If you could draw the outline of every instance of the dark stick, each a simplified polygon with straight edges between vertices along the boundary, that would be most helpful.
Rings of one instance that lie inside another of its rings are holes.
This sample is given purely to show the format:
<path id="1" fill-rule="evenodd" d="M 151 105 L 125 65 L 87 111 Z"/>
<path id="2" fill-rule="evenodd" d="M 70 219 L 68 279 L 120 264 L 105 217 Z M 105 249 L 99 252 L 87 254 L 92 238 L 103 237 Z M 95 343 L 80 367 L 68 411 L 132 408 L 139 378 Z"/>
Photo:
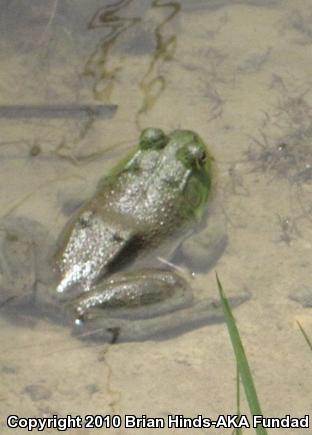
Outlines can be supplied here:
<path id="1" fill-rule="evenodd" d="M 117 105 L 84 104 L 83 104 L 56 104 L 38 105 L 34 104 L 26 105 L 0 105 L 0 118 L 7 118 L 11 119 L 26 118 L 24 119 L 33 118 L 55 118 L 59 119 L 64 118 L 78 118 L 87 116 L 105 118 L 111 118 L 115 113 L 117 109 Z"/>

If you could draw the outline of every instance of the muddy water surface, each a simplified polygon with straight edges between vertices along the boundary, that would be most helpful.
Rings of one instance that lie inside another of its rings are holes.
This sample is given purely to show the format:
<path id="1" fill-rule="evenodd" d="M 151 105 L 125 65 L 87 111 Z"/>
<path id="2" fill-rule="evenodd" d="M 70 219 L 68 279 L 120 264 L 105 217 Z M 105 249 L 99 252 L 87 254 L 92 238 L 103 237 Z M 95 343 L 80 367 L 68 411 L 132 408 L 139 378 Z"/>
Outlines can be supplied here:
<path id="1" fill-rule="evenodd" d="M 255 379 L 264 413 L 269 416 L 303 416 L 311 411 L 312 372 L 311 353 L 298 329 L 297 320 L 312 337 L 311 311 L 288 296 L 305 292 L 306 304 L 311 303 L 312 197 L 312 108 L 311 75 L 312 18 L 308 1 L 249 0 L 193 1 L 122 0 L 116 1 L 92 0 L 2 1 L 0 56 L 1 94 L 0 105 L 56 105 L 76 108 L 82 105 L 117 105 L 119 109 L 98 115 L 87 112 L 56 117 L 48 113 L 42 117 L 0 116 L 1 216 L 23 216 L 45 225 L 53 241 L 73 210 L 94 191 L 97 180 L 134 145 L 142 127 L 158 126 L 168 131 L 178 128 L 193 129 L 210 145 L 218 166 L 218 197 L 228 228 L 228 245 L 216 268 L 227 292 L 249 291 L 253 298 L 237 308 L 235 313 Z M 169 413 L 193 417 L 235 413 L 235 361 L 224 323 L 206 326 L 167 340 L 109 345 L 76 340 L 64 326 L 41 319 L 32 319 L 26 314 L 12 322 L 0 317 L 1 433 L 12 433 L 4 424 L 8 415 L 33 416 L 104 414 L 135 414 L 166 418 Z M 212 294 L 217 292 L 213 269 L 194 278 Z M 142 433 L 143 429 L 127 430 L 122 427 L 111 433 Z M 189 430 L 164 428 L 163 433 L 189 433 Z M 91 429 L 71 429 L 68 433 L 91 434 Z M 295 434 L 307 433 L 304 429 L 294 429 Z M 242 410 L 247 412 L 247 405 L 243 401 Z M 219 434 L 232 432 L 221 428 Z M 55 428 L 44 433 L 57 433 Z"/>

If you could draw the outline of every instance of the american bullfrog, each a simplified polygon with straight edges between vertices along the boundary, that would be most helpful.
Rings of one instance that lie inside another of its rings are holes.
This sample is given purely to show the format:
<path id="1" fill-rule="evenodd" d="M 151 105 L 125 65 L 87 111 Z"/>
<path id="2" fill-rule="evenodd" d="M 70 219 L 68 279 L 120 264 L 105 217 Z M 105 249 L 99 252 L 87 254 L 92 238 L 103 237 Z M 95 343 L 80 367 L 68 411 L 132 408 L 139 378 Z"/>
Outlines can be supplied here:
<path id="1" fill-rule="evenodd" d="M 162 265 L 155 267 L 156 259 L 171 259 L 178 247 L 205 218 L 209 198 L 212 193 L 214 160 L 201 138 L 194 132 L 186 130 L 176 130 L 167 135 L 161 129 L 149 128 L 142 132 L 137 149 L 122 161 L 105 177 L 100 181 L 93 197 L 82 205 L 66 225 L 57 243 L 57 249 L 52 258 L 53 279 L 46 279 L 50 272 L 43 274 L 42 270 L 47 269 L 47 256 L 42 239 L 48 239 L 47 234 L 39 238 L 45 231 L 37 229 L 28 234 L 28 246 L 37 250 L 33 255 L 36 259 L 29 269 L 36 269 L 27 285 L 34 288 L 33 304 L 47 307 L 52 301 L 59 306 L 63 305 L 75 323 L 75 331 L 87 331 L 112 340 L 137 340 L 190 328 L 217 320 L 222 316 L 221 309 L 215 298 L 208 298 L 205 294 L 194 297 L 187 281 L 180 273 Z M 11 241 L 7 236 L 12 233 L 12 228 L 4 225 L 6 244 L 2 243 L 2 257 L 7 258 L 5 250 L 17 240 L 23 240 L 27 246 L 21 226 L 30 227 L 29 223 L 21 225 Z M 238 304 L 246 297 L 237 297 L 233 302 Z M 223 231 L 218 238 L 224 242 L 225 238 Z M 38 270 L 42 276 L 38 278 Z"/>

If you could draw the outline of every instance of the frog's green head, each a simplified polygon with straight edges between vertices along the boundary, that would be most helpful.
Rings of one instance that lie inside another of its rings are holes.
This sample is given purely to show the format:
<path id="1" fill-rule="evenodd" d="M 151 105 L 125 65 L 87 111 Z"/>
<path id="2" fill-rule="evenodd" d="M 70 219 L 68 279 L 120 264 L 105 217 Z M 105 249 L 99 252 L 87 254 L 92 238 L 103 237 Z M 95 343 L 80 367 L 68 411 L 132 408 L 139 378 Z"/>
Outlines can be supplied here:
<path id="1" fill-rule="evenodd" d="M 170 183 L 178 185 L 184 211 L 189 216 L 194 216 L 199 219 L 203 215 L 212 186 L 213 168 L 213 158 L 202 139 L 195 132 L 188 130 L 175 130 L 166 136 L 162 130 L 154 128 L 147 128 L 141 133 L 139 149 L 144 150 L 157 150 L 161 155 L 163 174 L 167 173 L 170 177 Z"/>

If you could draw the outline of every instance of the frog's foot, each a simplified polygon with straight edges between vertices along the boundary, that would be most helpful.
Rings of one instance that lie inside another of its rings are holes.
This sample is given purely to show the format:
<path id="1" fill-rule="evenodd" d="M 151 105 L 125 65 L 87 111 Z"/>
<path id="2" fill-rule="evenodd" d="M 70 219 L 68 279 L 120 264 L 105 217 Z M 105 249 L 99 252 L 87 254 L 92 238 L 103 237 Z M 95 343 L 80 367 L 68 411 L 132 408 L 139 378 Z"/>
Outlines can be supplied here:
<path id="1" fill-rule="evenodd" d="M 147 270 L 139 275 L 135 273 L 118 274 L 104 283 L 105 287 L 96 288 L 77 300 L 74 307 L 74 318 L 76 319 L 74 333 L 81 338 L 92 338 L 109 341 L 111 343 L 122 341 L 139 341 L 151 338 L 156 339 L 164 339 L 205 325 L 219 322 L 223 320 L 223 311 L 220 301 L 216 298 L 194 299 L 190 290 L 185 280 L 176 274 L 166 271 L 155 271 Z M 245 293 L 229 298 L 232 307 L 239 305 L 250 298 L 250 294 Z"/>

